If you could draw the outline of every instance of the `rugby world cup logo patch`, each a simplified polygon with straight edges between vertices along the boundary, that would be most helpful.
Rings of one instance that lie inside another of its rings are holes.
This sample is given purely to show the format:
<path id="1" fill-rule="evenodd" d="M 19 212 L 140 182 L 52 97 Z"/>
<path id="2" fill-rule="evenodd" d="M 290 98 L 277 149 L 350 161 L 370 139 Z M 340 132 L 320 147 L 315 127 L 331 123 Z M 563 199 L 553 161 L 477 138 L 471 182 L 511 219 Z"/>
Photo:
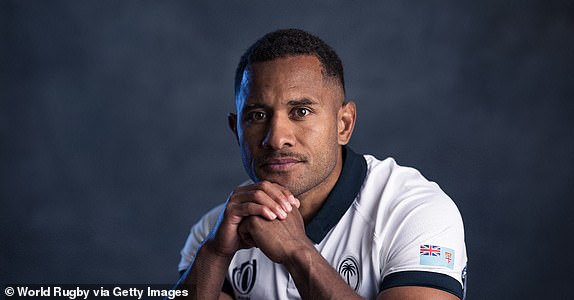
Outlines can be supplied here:
<path id="1" fill-rule="evenodd" d="M 356 291 L 358 291 L 361 283 L 361 273 L 357 259 L 352 256 L 347 256 L 340 262 L 337 268 L 338 272 L 349 285 L 352 288 Z"/>
<path id="2" fill-rule="evenodd" d="M 248 294 L 252 289 L 255 283 L 257 272 L 256 261 L 254 258 L 252 261 L 248 261 L 233 269 L 232 275 L 232 279 L 233 283 L 235 289 L 239 294 L 244 295 Z"/>

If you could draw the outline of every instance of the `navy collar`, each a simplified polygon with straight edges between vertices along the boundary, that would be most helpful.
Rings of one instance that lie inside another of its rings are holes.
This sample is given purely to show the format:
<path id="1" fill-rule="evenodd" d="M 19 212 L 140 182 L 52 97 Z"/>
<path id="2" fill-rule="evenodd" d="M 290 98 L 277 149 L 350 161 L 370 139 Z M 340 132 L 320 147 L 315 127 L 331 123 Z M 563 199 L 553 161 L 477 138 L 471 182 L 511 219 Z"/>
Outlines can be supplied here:
<path id="1" fill-rule="evenodd" d="M 325 236 L 339 221 L 351 205 L 358 194 L 359 193 L 367 173 L 367 163 L 363 156 L 355 153 L 348 147 L 343 146 L 343 165 L 341 173 L 334 187 L 328 195 L 326 200 L 314 218 L 306 226 L 306 231 L 307 235 L 315 244 L 319 244 Z"/>

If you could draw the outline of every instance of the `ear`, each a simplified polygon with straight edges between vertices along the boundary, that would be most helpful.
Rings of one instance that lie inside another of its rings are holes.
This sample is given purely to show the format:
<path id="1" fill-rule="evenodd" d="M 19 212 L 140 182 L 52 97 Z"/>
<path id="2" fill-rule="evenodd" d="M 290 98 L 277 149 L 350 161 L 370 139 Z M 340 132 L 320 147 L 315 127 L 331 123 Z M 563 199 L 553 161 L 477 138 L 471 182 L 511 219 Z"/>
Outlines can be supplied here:
<path id="1" fill-rule="evenodd" d="M 356 119 L 356 104 L 352 101 L 348 101 L 343 104 L 338 113 L 338 123 L 337 121 L 338 126 L 337 130 L 338 134 L 338 141 L 339 145 L 346 145 L 349 141 L 352 135 Z"/>
<path id="2" fill-rule="evenodd" d="M 239 141 L 238 137 L 237 126 L 237 115 L 234 113 L 229 113 L 228 116 L 228 125 L 231 130 L 234 134 L 237 142 Z"/>

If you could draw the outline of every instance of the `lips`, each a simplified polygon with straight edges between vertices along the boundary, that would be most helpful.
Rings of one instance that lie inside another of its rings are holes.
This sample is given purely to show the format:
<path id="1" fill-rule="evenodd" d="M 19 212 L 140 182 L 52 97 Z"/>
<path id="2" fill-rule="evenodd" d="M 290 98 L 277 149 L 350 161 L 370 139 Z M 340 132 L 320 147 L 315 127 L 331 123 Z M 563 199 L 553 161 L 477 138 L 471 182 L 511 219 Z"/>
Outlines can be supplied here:
<path id="1" fill-rule="evenodd" d="M 263 169 L 267 171 L 274 172 L 281 172 L 288 171 L 299 164 L 304 163 L 305 159 L 300 157 L 292 156 L 282 156 L 278 157 L 266 157 L 259 165 Z"/>
<path id="2" fill-rule="evenodd" d="M 298 160 L 290 158 L 282 158 L 278 159 L 271 159 L 265 162 L 263 165 L 264 168 L 271 170 L 283 171 L 288 169 L 292 167 L 299 162 Z"/>

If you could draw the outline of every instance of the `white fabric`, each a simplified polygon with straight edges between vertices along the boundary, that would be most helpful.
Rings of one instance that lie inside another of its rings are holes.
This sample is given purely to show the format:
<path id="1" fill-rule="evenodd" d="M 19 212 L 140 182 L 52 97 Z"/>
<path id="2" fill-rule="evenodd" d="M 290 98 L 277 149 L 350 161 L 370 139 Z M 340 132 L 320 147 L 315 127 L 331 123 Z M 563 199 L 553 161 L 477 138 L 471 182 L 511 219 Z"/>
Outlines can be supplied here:
<path id="1" fill-rule="evenodd" d="M 415 169 L 397 165 L 392 157 L 381 161 L 369 155 L 364 155 L 367 165 L 367 175 L 359 194 L 344 215 L 319 244 L 315 245 L 322 255 L 347 281 L 360 295 L 373 300 L 379 292 L 382 281 L 389 274 L 405 271 L 423 271 L 441 273 L 452 277 L 462 284 L 461 275 L 467 261 L 462 218 L 455 204 L 439 187 L 436 183 L 428 181 Z M 257 248 L 237 251 L 228 269 L 227 278 L 233 285 L 238 298 L 265 299 L 285 299 L 300 298 L 295 285 L 285 268 L 272 262 Z M 193 227 L 181 255 L 180 270 L 186 269 L 193 260 L 197 248 L 214 226 L 223 207 L 221 204 L 209 212 Z M 421 245 L 434 245 L 454 250 L 453 257 L 455 262 L 450 267 L 421 264 Z M 255 276 L 253 287 L 248 294 L 242 294 L 248 287 Z M 361 272 L 353 272 L 353 263 Z M 255 259 L 256 268 L 252 267 Z"/>

